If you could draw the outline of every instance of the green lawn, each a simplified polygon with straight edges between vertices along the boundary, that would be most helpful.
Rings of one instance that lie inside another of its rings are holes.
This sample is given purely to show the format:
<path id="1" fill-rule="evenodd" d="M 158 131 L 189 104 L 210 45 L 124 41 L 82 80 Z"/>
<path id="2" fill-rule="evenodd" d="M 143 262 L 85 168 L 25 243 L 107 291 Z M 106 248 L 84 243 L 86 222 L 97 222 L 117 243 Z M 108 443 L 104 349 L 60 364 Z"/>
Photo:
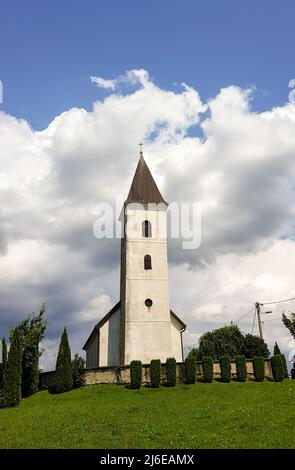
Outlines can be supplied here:
<path id="1" fill-rule="evenodd" d="M 108 385 L 89 386 L 60 395 L 51 395 L 44 391 L 24 400 L 18 408 L 0 410 L 0 448 L 244 448 L 295 448 L 294 424 L 295 420 L 295 381 L 286 380 L 282 383 L 265 382 L 260 384 L 252 381 L 245 383 L 233 382 L 229 384 L 217 382 L 211 384 L 179 385 L 175 388 L 127 390 L 124 386 Z"/>

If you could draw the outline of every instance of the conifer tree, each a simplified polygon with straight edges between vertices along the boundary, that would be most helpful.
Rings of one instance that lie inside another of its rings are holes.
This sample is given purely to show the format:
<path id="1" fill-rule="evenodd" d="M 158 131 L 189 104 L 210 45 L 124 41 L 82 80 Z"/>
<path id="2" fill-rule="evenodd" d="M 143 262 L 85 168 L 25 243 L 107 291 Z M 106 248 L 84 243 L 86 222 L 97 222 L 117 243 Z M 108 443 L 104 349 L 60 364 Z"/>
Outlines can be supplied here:
<path id="1" fill-rule="evenodd" d="M 21 390 L 22 364 L 22 347 L 21 336 L 17 327 L 12 331 L 10 347 L 7 364 L 6 363 L 4 374 L 4 381 L 3 388 L 1 396 L 1 407 L 11 407 L 19 405 L 22 399 Z"/>
<path id="2" fill-rule="evenodd" d="M 4 366 L 5 367 L 7 363 L 7 347 L 6 342 L 4 337 L 2 340 L 2 362 Z"/>
<path id="3" fill-rule="evenodd" d="M 280 348 L 279 347 L 277 343 L 278 342 L 275 342 L 274 349 L 274 355 L 281 354 Z"/>
<path id="4" fill-rule="evenodd" d="M 52 385 L 48 388 L 50 393 L 62 393 L 67 391 L 71 389 L 73 385 L 72 367 L 71 356 L 71 352 L 68 340 L 67 331 L 65 327 L 61 337 L 56 365 L 55 373 Z"/>
<path id="5" fill-rule="evenodd" d="M 4 373 L 7 362 L 7 348 L 5 338 L 3 338 L 2 341 L 2 355 L 0 365 L 0 390 L 2 390 L 4 385 Z"/>

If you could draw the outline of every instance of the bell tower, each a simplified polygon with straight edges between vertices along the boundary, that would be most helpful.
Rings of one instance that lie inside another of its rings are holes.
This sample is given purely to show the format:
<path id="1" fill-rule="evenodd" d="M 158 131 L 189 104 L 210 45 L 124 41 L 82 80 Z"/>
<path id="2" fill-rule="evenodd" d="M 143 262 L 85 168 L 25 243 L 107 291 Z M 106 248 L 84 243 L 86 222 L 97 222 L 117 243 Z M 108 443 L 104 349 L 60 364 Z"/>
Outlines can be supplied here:
<path id="1" fill-rule="evenodd" d="M 83 348 L 86 352 L 86 368 L 127 365 L 133 360 L 140 360 L 144 363 L 149 363 L 153 359 L 159 359 L 164 363 L 168 357 L 173 357 L 179 362 L 183 362 L 182 334 L 186 328 L 184 322 L 170 309 L 168 279 L 167 244 L 167 233 L 166 214 L 168 205 L 163 198 L 156 184 L 144 159 L 141 147 L 140 156 L 128 196 L 124 204 L 121 214 L 121 219 L 123 230 L 121 241 L 121 266 L 120 299 L 107 314 L 102 317 L 94 327 Z"/>
<path id="2" fill-rule="evenodd" d="M 167 235 L 166 216 L 167 204 L 161 195 L 146 163 L 141 148 L 139 161 L 135 173 L 128 196 L 123 208 L 123 227 L 124 231 L 121 243 L 121 291 L 120 364 L 127 364 L 136 359 L 148 364 L 151 359 L 159 359 L 163 362 L 173 354 L 171 328 L 171 318 L 169 298 L 167 253 Z"/>

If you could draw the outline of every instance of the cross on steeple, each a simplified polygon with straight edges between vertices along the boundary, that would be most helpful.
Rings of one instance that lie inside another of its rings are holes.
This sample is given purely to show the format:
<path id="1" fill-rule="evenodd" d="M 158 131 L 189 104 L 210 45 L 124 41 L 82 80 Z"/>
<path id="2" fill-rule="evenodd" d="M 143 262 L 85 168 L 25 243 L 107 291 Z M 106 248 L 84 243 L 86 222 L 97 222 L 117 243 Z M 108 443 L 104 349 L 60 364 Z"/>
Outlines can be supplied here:
<path id="1" fill-rule="evenodd" d="M 163 198 L 143 157 L 143 153 L 142 148 L 143 144 L 141 141 L 138 145 L 140 146 L 140 156 L 130 189 L 126 202 L 127 203 L 132 203 L 137 202 L 142 204 L 153 203 L 163 203 L 168 205 Z"/>
<path id="2" fill-rule="evenodd" d="M 139 143 L 140 149 L 140 157 L 144 156 L 143 155 L 143 149 L 142 151 L 143 143 L 141 142 Z"/>

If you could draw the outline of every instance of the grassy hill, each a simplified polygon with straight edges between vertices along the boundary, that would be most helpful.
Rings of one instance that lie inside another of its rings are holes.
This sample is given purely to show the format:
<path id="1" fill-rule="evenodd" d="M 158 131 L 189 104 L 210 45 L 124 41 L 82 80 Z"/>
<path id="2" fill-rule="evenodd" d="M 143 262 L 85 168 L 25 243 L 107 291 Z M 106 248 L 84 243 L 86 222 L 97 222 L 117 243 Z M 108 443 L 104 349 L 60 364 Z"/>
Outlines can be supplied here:
<path id="1" fill-rule="evenodd" d="M 91 386 L 54 396 L 45 391 L 24 400 L 18 408 L 0 410 L 0 448 L 295 448 L 294 424 L 295 420 L 295 381 L 286 380 L 282 383 L 265 382 L 260 384 L 252 381 L 245 383 L 233 382 L 229 384 L 217 382 L 211 384 L 179 385 L 175 388 L 128 390 L 124 386 L 108 385 Z"/>

